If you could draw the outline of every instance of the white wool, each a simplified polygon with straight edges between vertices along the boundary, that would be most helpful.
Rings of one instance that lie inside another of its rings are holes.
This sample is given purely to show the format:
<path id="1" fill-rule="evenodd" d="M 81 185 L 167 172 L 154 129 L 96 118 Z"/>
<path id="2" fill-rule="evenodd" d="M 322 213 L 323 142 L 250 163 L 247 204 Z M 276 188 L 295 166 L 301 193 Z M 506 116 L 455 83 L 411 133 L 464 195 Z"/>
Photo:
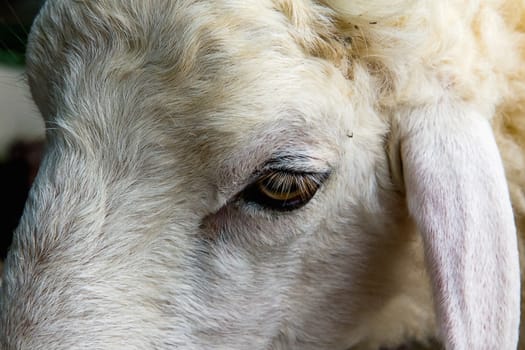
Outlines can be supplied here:
<path id="1" fill-rule="evenodd" d="M 450 349 L 515 349 L 518 341 L 520 279 L 515 218 L 521 231 L 522 165 L 512 157 L 523 157 L 519 118 L 524 95 L 519 16 L 508 11 L 516 1 L 399 1 L 225 0 L 214 1 L 108 0 L 87 1 L 49 0 L 32 28 L 28 53 L 28 74 L 33 96 L 48 125 L 49 146 L 5 266 L 4 284 L 0 293 L 0 345 L 6 349 L 303 349 L 375 349 L 437 338 Z M 303 207 L 281 213 L 254 200 L 262 176 L 271 172 L 309 174 L 321 183 L 319 190 Z"/>

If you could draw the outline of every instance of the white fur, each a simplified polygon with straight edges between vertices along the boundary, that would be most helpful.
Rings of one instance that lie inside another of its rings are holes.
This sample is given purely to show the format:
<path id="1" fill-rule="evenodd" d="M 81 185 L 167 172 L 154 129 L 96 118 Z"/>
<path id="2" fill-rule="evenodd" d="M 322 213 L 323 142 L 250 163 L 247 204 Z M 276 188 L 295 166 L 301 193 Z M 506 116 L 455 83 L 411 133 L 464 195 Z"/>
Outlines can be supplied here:
<path id="1" fill-rule="evenodd" d="M 372 349 L 440 337 L 449 349 L 515 349 L 519 314 L 519 271 L 514 223 L 503 168 L 488 122 L 510 89 L 505 76 L 519 65 L 512 34 L 498 13 L 499 1 L 395 1 L 326 2 L 274 0 L 219 1 L 103 0 L 80 2 L 49 0 L 33 27 L 28 52 L 28 72 L 33 96 L 47 123 L 49 145 L 6 264 L 0 302 L 0 344 L 6 349 L 349 349 Z M 287 157 L 286 167 L 295 171 L 331 173 L 307 206 L 284 213 L 264 209 L 238 197 L 271 159 Z M 436 298 L 437 326 L 431 294 Z"/>
<path id="2" fill-rule="evenodd" d="M 447 349 L 514 349 L 518 338 L 520 281 L 516 231 L 501 160 L 489 123 L 467 107 L 459 109 L 460 104 L 456 102 L 441 102 L 438 108 L 432 106 L 409 112 L 404 121 L 410 124 L 408 132 L 400 136 L 404 175 L 409 209 L 421 230 L 433 287 L 439 322 Z M 465 121 L 469 121 L 468 128 L 461 127 Z"/>

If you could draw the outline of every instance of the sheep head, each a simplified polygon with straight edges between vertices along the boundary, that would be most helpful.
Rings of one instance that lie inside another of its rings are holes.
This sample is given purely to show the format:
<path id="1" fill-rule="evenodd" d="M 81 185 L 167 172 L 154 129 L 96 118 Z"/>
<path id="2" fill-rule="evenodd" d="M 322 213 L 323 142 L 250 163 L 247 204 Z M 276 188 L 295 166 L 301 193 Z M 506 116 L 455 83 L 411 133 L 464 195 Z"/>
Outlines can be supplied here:
<path id="1" fill-rule="evenodd" d="M 441 338 L 450 349 L 511 349 L 517 342 L 519 276 L 515 231 L 503 169 L 489 123 L 490 113 L 499 96 L 484 100 L 483 89 L 491 81 L 479 83 L 480 94 L 469 94 L 469 66 L 452 69 L 442 54 L 456 51 L 456 47 L 427 48 L 432 31 L 416 31 L 431 25 L 405 16 L 404 10 L 425 11 L 414 1 L 398 1 L 398 13 L 384 11 L 384 1 L 345 3 L 315 3 L 311 1 L 64 1 L 48 1 L 33 27 L 28 52 L 28 73 L 32 94 L 47 124 L 48 147 L 7 260 L 0 305 L 0 342 L 6 349 L 346 349 L 354 346 L 397 345 L 407 335 L 422 339 L 436 335 L 428 283 L 432 286 Z M 423 267 L 421 244 L 424 248 L 430 283 Z"/>

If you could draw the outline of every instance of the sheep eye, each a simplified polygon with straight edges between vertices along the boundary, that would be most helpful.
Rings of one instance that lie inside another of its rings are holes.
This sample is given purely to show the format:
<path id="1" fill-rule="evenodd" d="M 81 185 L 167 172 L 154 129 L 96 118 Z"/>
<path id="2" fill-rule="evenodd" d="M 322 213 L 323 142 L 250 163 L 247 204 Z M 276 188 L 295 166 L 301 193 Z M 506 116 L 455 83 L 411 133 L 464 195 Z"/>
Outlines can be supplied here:
<path id="1" fill-rule="evenodd" d="M 326 179 L 329 174 L 321 173 L 298 173 L 286 171 L 272 171 L 260 177 L 244 191 L 243 196 L 245 201 L 255 203 L 269 209 L 281 211 L 289 211 L 297 209 L 303 206 L 311 200 L 321 185 Z"/>

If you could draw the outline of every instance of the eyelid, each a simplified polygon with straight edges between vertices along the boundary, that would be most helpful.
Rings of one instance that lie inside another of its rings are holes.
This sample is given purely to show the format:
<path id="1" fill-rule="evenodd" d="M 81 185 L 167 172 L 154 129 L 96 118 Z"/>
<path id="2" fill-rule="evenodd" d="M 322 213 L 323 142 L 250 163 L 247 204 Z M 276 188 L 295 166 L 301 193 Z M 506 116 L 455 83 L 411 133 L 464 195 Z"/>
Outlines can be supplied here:
<path id="1" fill-rule="evenodd" d="M 260 185 L 261 190 L 263 186 L 266 194 L 271 192 L 270 186 L 275 188 L 273 189 L 282 190 L 283 195 L 285 191 L 292 191 L 290 185 L 292 185 L 296 188 L 294 192 L 307 197 L 314 194 L 322 185 L 328 177 L 329 173 L 295 173 L 274 171 L 269 174 L 258 179 L 256 183 Z M 293 194 L 293 192 L 289 192 L 288 194 Z"/>
<path id="2" fill-rule="evenodd" d="M 238 198 L 241 198 L 248 203 L 255 204 L 263 208 L 278 211 L 292 211 L 300 208 L 308 203 L 315 195 L 330 175 L 329 171 L 320 173 L 314 172 L 291 172 L 287 171 L 273 170 L 262 174 L 257 179 L 247 186 L 238 194 Z M 278 192 L 273 193 L 264 183 L 273 178 L 275 178 L 277 182 L 290 180 L 294 182 L 292 184 L 298 187 L 296 191 L 288 194 L 294 194 L 290 196 L 284 195 L 286 191 L 286 187 L 282 187 L 282 199 Z"/>
<path id="3" fill-rule="evenodd" d="M 259 174 L 264 172 L 273 171 L 278 171 L 301 174 L 302 173 L 331 173 L 331 168 L 327 162 L 321 159 L 305 155 L 297 154 L 289 155 L 285 154 L 276 156 L 267 161 L 260 169 Z"/>
<path id="4" fill-rule="evenodd" d="M 335 158 L 329 153 L 323 153 L 323 157 L 312 156 L 310 152 L 289 152 L 279 151 L 273 153 L 270 158 L 258 163 L 258 166 L 252 163 L 252 172 L 244 175 L 239 174 L 231 177 L 232 172 L 234 175 L 236 169 L 230 169 L 217 178 L 229 179 L 219 185 L 216 193 L 217 197 L 217 201 L 212 210 L 214 211 L 232 202 L 237 201 L 247 187 L 255 183 L 260 177 L 269 172 L 286 172 L 298 174 L 324 174 L 327 178 L 334 169 L 327 159 Z M 236 163 L 235 168 L 245 168 L 246 164 L 240 163 Z"/>
<path id="5" fill-rule="evenodd" d="M 332 168 L 325 160 L 313 157 L 303 154 L 293 154 L 279 153 L 274 156 L 265 162 L 260 168 L 256 169 L 244 183 L 244 187 L 240 188 L 238 193 L 242 192 L 244 189 L 253 184 L 267 174 L 274 172 L 286 173 L 299 175 L 314 174 L 319 174 L 322 178 L 321 185 L 332 172 Z"/>

